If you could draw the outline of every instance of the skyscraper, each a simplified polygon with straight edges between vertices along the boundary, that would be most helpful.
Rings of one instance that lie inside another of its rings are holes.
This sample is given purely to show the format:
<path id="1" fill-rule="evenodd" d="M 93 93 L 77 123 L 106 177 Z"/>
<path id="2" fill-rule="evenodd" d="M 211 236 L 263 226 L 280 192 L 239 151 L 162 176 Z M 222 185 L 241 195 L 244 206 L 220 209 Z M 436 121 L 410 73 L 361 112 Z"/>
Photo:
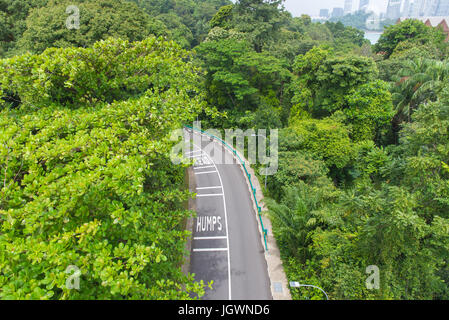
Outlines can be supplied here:
<path id="1" fill-rule="evenodd" d="M 369 4 L 369 0 L 360 0 L 359 6 L 359 10 L 362 11 L 364 11 L 368 8 Z"/>
<path id="2" fill-rule="evenodd" d="M 436 10 L 435 15 L 440 16 L 445 16 L 449 15 L 449 0 L 439 0 L 439 2 Z"/>
<path id="3" fill-rule="evenodd" d="M 423 0 L 414 0 L 412 9 L 411 10 L 411 17 L 420 17 L 424 16 L 425 2 L 427 1 Z"/>
<path id="4" fill-rule="evenodd" d="M 329 16 L 329 9 L 320 9 L 320 17 L 324 18 L 328 18 Z"/>
<path id="5" fill-rule="evenodd" d="M 332 17 L 340 17 L 344 16 L 344 9 L 340 7 L 335 7 L 337 8 L 333 8 L 332 15 Z"/>
<path id="6" fill-rule="evenodd" d="M 350 14 L 352 12 L 352 8 L 353 2 L 352 0 L 345 0 L 344 7 L 344 14 L 347 15 L 345 14 Z"/>
<path id="7" fill-rule="evenodd" d="M 437 11 L 440 0 L 425 0 L 425 2 L 423 12 L 425 16 L 435 16 Z"/>
<path id="8" fill-rule="evenodd" d="M 403 6 L 401 16 L 404 17 L 408 17 L 410 16 L 411 6 L 410 0 L 405 0 Z"/>
<path id="9" fill-rule="evenodd" d="M 401 8 L 402 0 L 389 0 L 387 10 L 386 17 L 389 19 L 396 19 L 400 17 L 401 13 Z"/>

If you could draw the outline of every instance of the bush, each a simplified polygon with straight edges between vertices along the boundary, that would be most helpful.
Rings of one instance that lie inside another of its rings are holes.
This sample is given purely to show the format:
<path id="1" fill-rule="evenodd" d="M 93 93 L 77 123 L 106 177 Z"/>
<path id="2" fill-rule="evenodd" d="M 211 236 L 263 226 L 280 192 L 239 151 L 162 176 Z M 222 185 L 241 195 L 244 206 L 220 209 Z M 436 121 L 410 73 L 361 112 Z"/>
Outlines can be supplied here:
<path id="1" fill-rule="evenodd" d="M 152 38 L 133 44 L 119 40 L 102 41 L 90 49 L 51 49 L 38 56 L 28 55 L 0 61 L 0 86 L 5 92 L 15 90 L 23 103 L 16 109 L 4 108 L 0 115 L 0 165 L 1 169 L 0 212 L 0 299 L 188 299 L 191 292 L 203 294 L 202 286 L 181 272 L 185 242 L 188 232 L 184 230 L 184 221 L 192 214 L 182 205 L 190 195 L 184 189 L 184 169 L 173 165 L 168 157 L 169 151 L 174 143 L 167 136 L 183 122 L 192 120 L 201 109 L 201 100 L 195 97 L 195 76 L 189 62 L 184 61 L 185 53 L 173 44 Z M 64 272 L 70 264 L 81 269 L 80 290 L 68 290 L 65 285 L 68 275 Z M 133 97 L 126 100 L 109 102 L 122 94 Z"/>

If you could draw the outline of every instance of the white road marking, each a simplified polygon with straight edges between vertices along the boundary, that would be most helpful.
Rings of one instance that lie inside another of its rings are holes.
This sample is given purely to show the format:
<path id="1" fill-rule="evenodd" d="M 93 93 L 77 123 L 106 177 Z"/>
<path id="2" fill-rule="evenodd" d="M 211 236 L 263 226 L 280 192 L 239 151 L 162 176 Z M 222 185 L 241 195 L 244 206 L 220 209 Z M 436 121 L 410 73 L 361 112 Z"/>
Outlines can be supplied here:
<path id="1" fill-rule="evenodd" d="M 223 201 L 225 217 L 225 224 L 227 239 L 227 248 L 229 248 L 229 250 L 227 250 L 228 264 L 228 299 L 232 301 L 232 293 L 231 272 L 230 253 L 229 236 L 228 221 L 227 216 L 226 199 L 222 179 L 217 167 L 214 161 L 204 152 L 204 154 L 211 162 L 215 167 L 216 171 L 217 171 L 220 182 L 220 184 L 223 188 Z M 202 150 L 202 148 L 192 142 L 193 145 Z"/>
<path id="2" fill-rule="evenodd" d="M 194 167 L 194 170 L 197 170 L 210 168 L 214 168 L 214 166 L 200 166 L 198 167 Z"/>
<path id="3" fill-rule="evenodd" d="M 205 172 L 196 172 L 193 174 L 197 175 L 208 174 L 214 173 L 216 173 L 219 171 L 209 171 Z"/>
<path id="4" fill-rule="evenodd" d="M 199 187 L 195 189 L 200 190 L 214 189 L 218 189 L 223 187 L 221 186 L 214 186 L 212 187 Z"/>
<path id="5" fill-rule="evenodd" d="M 202 150 L 195 150 L 193 151 L 188 152 L 184 155 L 189 156 L 187 155 L 192 155 L 193 153 L 202 152 Z"/>
<path id="6" fill-rule="evenodd" d="M 197 240 L 209 240 L 221 239 L 225 239 L 229 238 L 226 236 L 212 236 L 210 237 L 195 237 L 192 239 Z"/>
<path id="7" fill-rule="evenodd" d="M 204 252 L 221 251 L 228 251 L 228 248 L 206 248 L 204 249 L 193 249 L 193 252 Z M 228 255 L 229 257 L 229 252 Z"/>
<path id="8" fill-rule="evenodd" d="M 197 197 L 210 197 L 223 196 L 223 194 L 197 194 Z"/>

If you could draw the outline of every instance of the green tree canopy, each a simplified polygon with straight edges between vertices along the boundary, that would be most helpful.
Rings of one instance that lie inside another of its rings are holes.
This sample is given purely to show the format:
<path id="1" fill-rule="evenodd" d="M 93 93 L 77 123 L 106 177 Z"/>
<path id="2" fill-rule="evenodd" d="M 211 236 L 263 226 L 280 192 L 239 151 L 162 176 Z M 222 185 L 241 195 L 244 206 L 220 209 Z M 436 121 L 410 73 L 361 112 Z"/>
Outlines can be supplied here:
<path id="1" fill-rule="evenodd" d="M 26 29 L 18 43 L 19 49 L 39 53 L 50 47 L 88 47 L 97 41 L 112 37 L 117 37 L 132 41 L 140 41 L 151 35 L 161 35 L 165 33 L 165 26 L 159 21 L 155 20 L 138 8 L 135 4 L 121 0 L 102 0 L 98 1 L 88 0 L 79 1 L 78 5 L 80 12 L 80 29 L 67 29 L 66 20 L 69 16 L 66 12 L 66 7 L 73 4 L 70 0 L 50 0 L 46 6 L 31 10 L 26 20 Z"/>
<path id="2" fill-rule="evenodd" d="M 423 45 L 443 43 L 445 36 L 443 32 L 439 29 L 430 27 L 419 20 L 411 19 L 407 19 L 398 24 L 387 27 L 374 47 L 375 52 L 383 52 L 387 58 L 393 53 L 399 43 L 406 40 L 413 40 L 414 43 Z"/>
<path id="3" fill-rule="evenodd" d="M 204 294 L 203 286 L 181 272 L 186 238 L 190 233 L 184 230 L 184 221 L 192 214 L 182 205 L 191 196 L 184 188 L 184 167 L 173 165 L 168 154 L 176 141 L 169 140 L 171 133 L 200 112 L 203 105 L 197 87 L 197 74 L 188 59 L 187 53 L 174 43 L 151 37 L 144 41 L 132 43 L 115 39 L 98 42 L 91 48 L 50 48 L 40 55 L 29 54 L 0 61 L 0 86 L 4 92 L 15 92 L 22 104 L 15 108 L 4 105 L 0 115 L 0 165 L 2 174 L 0 190 L 0 293 L 1 299 L 189 299 L 190 294 Z M 80 290 L 70 290 L 66 286 L 66 268 L 72 264 L 81 270 Z"/>

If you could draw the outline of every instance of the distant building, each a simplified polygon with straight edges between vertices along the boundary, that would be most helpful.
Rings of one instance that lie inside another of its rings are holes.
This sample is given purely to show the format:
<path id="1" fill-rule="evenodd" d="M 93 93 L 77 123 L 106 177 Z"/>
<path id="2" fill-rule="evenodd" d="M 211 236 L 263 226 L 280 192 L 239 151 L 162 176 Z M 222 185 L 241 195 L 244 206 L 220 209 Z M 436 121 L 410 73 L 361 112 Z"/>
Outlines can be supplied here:
<path id="1" fill-rule="evenodd" d="M 361 11 L 365 11 L 368 7 L 370 2 L 369 0 L 360 0 L 359 6 L 359 10 Z"/>
<path id="2" fill-rule="evenodd" d="M 344 12 L 345 16 L 346 14 L 350 14 L 352 12 L 353 0 L 345 0 L 344 5 Z"/>
<path id="3" fill-rule="evenodd" d="M 410 17 L 419 17 L 440 16 L 445 16 L 449 14 L 449 0 L 414 0 L 411 6 Z"/>
<path id="4" fill-rule="evenodd" d="M 401 15 L 401 10 L 402 0 L 389 0 L 387 10 L 386 17 L 389 19 L 398 19 Z"/>
<path id="5" fill-rule="evenodd" d="M 440 0 L 437 7 L 435 14 L 437 16 L 448 16 L 449 14 L 449 0 Z"/>
<path id="6" fill-rule="evenodd" d="M 403 6 L 401 16 L 404 17 L 409 17 L 411 12 L 412 4 L 411 2 L 410 4 L 410 0 L 405 0 Z"/>
<path id="7" fill-rule="evenodd" d="M 333 18 L 336 18 L 344 16 L 344 9 L 340 7 L 335 7 L 337 8 L 333 8 L 332 15 Z"/>
<path id="8" fill-rule="evenodd" d="M 446 37 L 445 41 L 448 42 L 449 40 L 449 16 L 443 16 L 437 17 L 439 16 L 434 16 L 432 17 L 427 17 L 413 18 L 423 22 L 427 25 L 431 27 L 437 28 L 441 28 L 446 35 Z M 397 23 L 399 23 L 410 18 L 406 17 L 402 17 L 398 19 Z"/>
<path id="9" fill-rule="evenodd" d="M 410 17 L 414 17 L 416 18 L 424 16 L 425 0 L 414 0 L 411 10 L 410 15 Z"/>
<path id="10" fill-rule="evenodd" d="M 329 9 L 321 9 L 320 12 L 319 16 L 322 18 L 328 18 L 329 16 Z"/>
<path id="11" fill-rule="evenodd" d="M 425 16 L 435 16 L 437 11 L 440 0 L 426 0 L 424 6 L 423 10 Z"/>

